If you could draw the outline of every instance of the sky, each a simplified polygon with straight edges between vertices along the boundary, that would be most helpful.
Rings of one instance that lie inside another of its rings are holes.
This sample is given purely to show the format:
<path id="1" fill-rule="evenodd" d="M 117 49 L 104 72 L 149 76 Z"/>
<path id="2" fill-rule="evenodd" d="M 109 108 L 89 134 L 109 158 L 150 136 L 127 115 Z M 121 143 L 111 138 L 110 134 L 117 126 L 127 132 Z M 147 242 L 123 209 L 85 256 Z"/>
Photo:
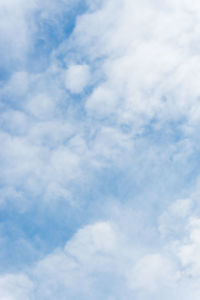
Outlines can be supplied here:
<path id="1" fill-rule="evenodd" d="M 0 300 L 166 300 L 200 300 L 200 142 L 199 137 L 200 113 L 200 4 L 197 0 L 23 0 L 0 0 Z"/>

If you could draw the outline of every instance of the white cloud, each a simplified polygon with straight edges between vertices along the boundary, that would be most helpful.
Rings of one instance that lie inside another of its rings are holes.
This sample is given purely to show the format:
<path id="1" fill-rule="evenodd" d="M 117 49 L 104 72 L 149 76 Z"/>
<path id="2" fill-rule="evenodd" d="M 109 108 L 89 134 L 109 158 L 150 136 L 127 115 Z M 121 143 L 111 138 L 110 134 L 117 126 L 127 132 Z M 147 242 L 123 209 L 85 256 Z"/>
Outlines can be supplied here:
<path id="1" fill-rule="evenodd" d="M 192 213 L 193 201 L 190 199 L 178 199 L 173 203 L 163 212 L 159 218 L 159 230 L 162 236 L 170 236 L 185 229 L 186 223 L 186 221 L 188 217 Z"/>
<path id="2" fill-rule="evenodd" d="M 93 299 L 102 299 L 105 295 L 114 299 L 122 299 L 125 294 L 127 299 L 131 299 L 134 297 L 137 299 L 159 299 L 160 295 L 164 292 L 163 299 L 175 299 L 177 295 L 187 300 L 188 294 L 196 300 L 199 292 L 199 219 L 192 219 L 189 224 L 189 235 L 187 239 L 175 240 L 171 244 L 167 243 L 162 246 L 158 245 L 157 249 L 153 251 L 151 247 L 144 247 L 145 241 L 138 240 L 138 236 L 142 232 L 138 232 L 136 236 L 132 234 L 130 229 L 134 224 L 134 219 L 126 223 L 126 214 L 119 224 L 117 218 L 114 222 L 108 221 L 103 221 L 88 225 L 78 230 L 76 234 L 67 242 L 64 248 L 59 248 L 39 261 L 35 265 L 30 268 L 25 270 L 24 275 L 19 274 L 2 276 L 0 280 L 0 294 L 8 296 L 12 299 L 18 299 L 18 294 L 25 299 L 31 299 L 35 297 L 38 299 L 57 299 L 58 295 L 62 299 L 70 298 Z"/>
<path id="3" fill-rule="evenodd" d="M 148 255 L 140 259 L 129 275 L 129 284 L 130 288 L 135 289 L 141 289 L 145 291 L 148 290 L 152 291 L 160 289 L 164 286 L 168 286 L 170 288 L 175 285 L 178 280 L 180 276 L 173 264 L 170 260 L 158 253 L 159 254 L 154 254 Z"/>
<path id="4" fill-rule="evenodd" d="M 85 87 L 89 84 L 90 78 L 90 71 L 88 66 L 86 65 L 70 65 L 66 71 L 65 74 L 65 84 L 67 89 L 72 93 L 73 93 L 77 94 L 82 92 Z"/>
<path id="5" fill-rule="evenodd" d="M 93 184 L 92 176 L 97 175 L 96 180 L 106 184 L 97 193 L 110 193 L 117 194 L 116 182 L 120 182 L 125 173 L 129 175 L 130 190 L 119 193 L 119 201 L 126 202 L 129 196 L 130 211 L 135 206 L 149 214 L 160 214 L 157 228 L 151 222 L 149 232 L 155 232 L 156 240 L 150 237 L 151 245 L 139 237 L 145 229 L 132 221 L 136 215 L 129 216 L 128 220 L 97 222 L 82 228 L 68 241 L 63 249 L 59 248 L 38 262 L 23 275 L 5 275 L 0 278 L 0 294 L 3 299 L 30 299 L 34 296 L 38 299 L 105 299 L 133 299 L 133 294 L 136 299 L 159 299 L 159 293 L 170 289 L 164 297 L 173 300 L 176 293 L 186 300 L 183 286 L 185 282 L 194 300 L 198 299 L 199 271 L 200 261 L 199 218 L 193 216 L 193 199 L 184 197 L 166 206 L 164 199 L 171 203 L 170 196 L 181 189 L 171 184 L 173 191 L 167 191 L 170 180 L 188 177 L 181 173 L 191 165 L 189 159 L 198 147 L 198 143 L 192 140 L 192 129 L 198 128 L 199 122 L 199 17 L 196 12 L 200 10 L 200 6 L 196 0 L 192 4 L 185 1 L 126 1 L 88 1 L 89 11 L 78 18 L 74 32 L 50 57 L 47 71 L 37 75 L 23 71 L 15 72 L 3 87 L 1 93 L 4 97 L 9 96 L 9 102 L 4 101 L 2 108 L 6 110 L 1 113 L 3 128 L 0 133 L 1 143 L 1 177 L 3 184 L 0 203 L 4 203 L 8 199 L 19 203 L 22 212 L 25 206 L 24 197 L 37 199 L 50 203 L 63 199 L 73 204 L 74 198 L 71 185 L 76 185 L 77 191 L 87 181 L 93 194 L 96 188 Z M 25 2 L 19 1 L 3 1 L 0 5 L 1 13 L 6 12 L 0 23 L 3 59 L 7 62 L 11 59 L 23 60 L 34 41 L 33 36 L 37 30 L 36 25 L 30 16 L 34 12 L 40 10 L 40 20 L 56 22 L 64 7 L 69 5 L 68 1 L 54 2 L 45 1 L 40 4 L 38 1 Z M 105 177 L 101 178 L 101 173 L 112 170 L 117 171 L 115 186 L 109 188 Z M 90 86 L 94 89 L 79 102 L 73 94 L 81 94 Z M 60 53 L 69 69 L 61 69 Z M 145 199 L 141 199 L 139 190 L 144 190 Z M 154 212 L 145 210 L 148 205 L 153 207 Z M 153 192 L 149 196 L 149 185 L 153 185 Z M 94 203 L 86 203 L 89 207 L 96 208 Z M 69 64 L 73 61 L 81 61 L 81 64 Z M 74 52 L 68 60 L 68 51 Z M 185 123 L 180 129 L 179 122 Z M 86 117 L 82 104 L 87 111 Z M 121 219 L 123 214 L 121 208 L 120 213 Z M 176 125 L 170 127 L 175 120 Z M 143 222 L 137 218 L 137 223 Z M 153 121 L 157 124 L 153 128 Z M 139 228 L 136 234 L 135 227 Z M 181 132 L 176 132 L 177 127 Z"/>
<path id="6" fill-rule="evenodd" d="M 64 250 L 58 250 L 39 262 L 36 267 L 31 271 L 34 281 L 37 285 L 36 290 L 36 295 L 40 295 L 40 298 L 46 299 L 47 296 L 55 300 L 57 296 L 57 290 L 60 289 L 60 299 L 77 297 L 88 298 L 98 296 L 99 290 L 95 291 L 96 283 L 98 286 L 98 275 L 95 270 L 98 270 L 104 274 L 105 270 L 112 272 L 111 266 L 112 254 L 116 247 L 118 238 L 115 231 L 109 222 L 100 222 L 95 224 L 86 226 L 78 231 L 72 239 L 68 242 L 67 242 Z M 79 287 L 77 290 L 77 283 Z"/>
<path id="7" fill-rule="evenodd" d="M 57 36 L 59 36 L 63 29 L 63 24 L 59 23 L 61 17 L 65 11 L 66 15 L 69 11 L 79 3 L 79 0 L 74 1 L 66 0 L 62 0 L 58 2 L 54 0 L 50 1 L 46 0 L 42 1 L 34 0 L 27 1 L 23 0 L 2 0 L 0 4 L 0 39 L 1 45 L 0 50 L 1 58 L 1 67 L 6 68 L 13 66 L 12 72 L 14 70 L 17 64 L 19 70 L 19 65 L 23 70 L 27 63 L 28 54 L 33 54 L 33 48 L 37 45 L 38 39 L 47 42 L 46 37 L 44 33 L 45 29 L 45 24 L 54 25 L 57 31 Z M 60 24 L 59 28 L 55 25 Z"/>
<path id="8" fill-rule="evenodd" d="M 10 0 L 6 1 L 2 0 L 0 5 L 1 17 L 0 25 L 1 45 L 1 55 L 7 64 L 11 59 L 17 59 L 21 61 L 26 54 L 31 42 L 33 26 L 32 22 L 27 23 L 29 17 L 31 12 L 35 9 L 35 0 L 27 2 L 23 0 Z"/>
<path id="9" fill-rule="evenodd" d="M 22 274 L 12 275 L 7 274 L 9 275 L 0 276 L 0 298 L 3 300 L 18 300 L 22 299 L 26 300 L 30 299 L 30 295 L 33 291 L 33 284 L 29 278 Z"/>
<path id="10" fill-rule="evenodd" d="M 81 176 L 77 166 L 84 166 L 86 161 L 88 166 L 104 166 L 111 163 L 116 165 L 123 162 L 127 165 L 127 160 L 122 158 L 126 152 L 126 158 L 133 154 L 135 141 L 137 134 L 142 134 L 153 119 L 157 121 L 156 128 L 163 128 L 163 123 L 186 116 L 189 121 L 188 125 L 198 124 L 198 99 L 199 90 L 197 82 L 198 68 L 197 54 L 190 56 L 190 43 L 199 37 L 190 31 L 195 21 L 191 16 L 189 7 L 176 1 L 162 4 L 158 1 L 156 7 L 152 1 L 135 2 L 127 1 L 92 3 L 88 2 L 91 7 L 90 13 L 86 13 L 79 17 L 74 31 L 67 43 L 63 43 L 61 48 L 67 58 L 67 50 L 80 49 L 83 62 L 87 58 L 88 64 L 70 64 L 67 70 L 60 69 L 57 54 L 62 50 L 54 51 L 51 64 L 46 72 L 34 76 L 23 72 L 16 72 L 4 88 L 4 97 L 6 92 L 10 93 L 12 98 L 17 97 L 23 98 L 17 111 L 8 125 L 8 114 L 11 110 L 2 115 L 7 127 L 13 130 L 16 125 L 16 131 L 24 134 L 23 142 L 31 148 L 36 149 L 35 159 L 42 170 L 47 169 L 44 165 L 49 161 L 56 162 L 50 156 L 54 157 L 57 150 L 65 147 L 66 153 L 64 161 L 68 161 L 65 173 L 59 162 L 60 169 L 59 174 L 74 174 L 66 178 L 75 178 L 74 172 Z M 86 100 L 87 119 L 79 116 L 80 106 L 73 105 L 73 95 L 69 102 L 63 87 L 63 80 L 67 89 L 72 93 L 81 93 L 91 83 L 95 84 L 93 90 Z M 45 13 L 40 18 L 54 18 L 56 13 L 61 13 L 63 5 L 68 7 L 68 0 L 63 2 L 57 6 L 55 2 L 48 6 L 48 2 L 44 2 L 40 7 L 38 1 L 36 7 Z M 71 153 L 75 148 L 77 164 L 70 163 Z M 51 171 L 47 181 L 52 183 L 55 179 Z M 37 171 L 38 182 L 47 182 L 40 176 Z M 178 40 L 181 32 L 185 33 L 185 38 Z M 29 8 L 28 4 L 21 4 L 21 9 Z M 30 162 L 29 174 L 34 174 L 35 170 L 31 170 L 32 166 Z M 42 162 L 43 152 L 49 158 Z M 127 133 L 122 131 L 123 126 L 128 128 Z M 172 12 L 177 5 L 180 9 Z M 56 181 L 55 185 L 56 189 L 60 186 Z M 26 127 L 23 132 L 20 126 Z M 34 4 L 30 9 L 35 9 Z M 183 154 L 180 159 L 185 159 Z M 32 121 L 32 115 L 36 120 Z M 65 158 L 69 154 L 69 160 Z M 72 103 L 69 109 L 68 104 Z M 182 153 L 180 149 L 176 150 Z"/>
<path id="11" fill-rule="evenodd" d="M 35 97 L 32 98 L 27 104 L 27 110 L 35 117 L 43 119 L 51 119 L 55 113 L 56 107 L 54 100 L 52 99 L 47 95 L 43 94 L 40 94 Z"/>
<path id="12" fill-rule="evenodd" d="M 24 134 L 27 130 L 29 126 L 29 123 L 26 115 L 21 111 L 17 110 L 11 110 L 8 110 L 1 114 L 1 122 L 0 120 L 2 127 L 3 127 L 14 134 Z"/>
<path id="13" fill-rule="evenodd" d="M 199 269 L 200 267 L 200 220 L 197 218 L 191 218 L 187 227 L 188 235 L 182 243 L 178 242 L 178 256 L 184 268 L 186 276 L 199 279 L 200 273 Z"/>
<path id="14" fill-rule="evenodd" d="M 28 91 L 29 86 L 30 82 L 30 77 L 28 73 L 24 71 L 20 71 L 22 72 L 15 72 L 11 77 L 5 84 L 1 90 L 1 94 L 5 97 L 6 96 L 10 96 L 14 98 L 17 97 L 23 97 Z"/>
<path id="15" fill-rule="evenodd" d="M 113 92 L 111 89 L 111 91 L 105 87 L 101 86 L 98 86 L 93 92 L 87 101 L 86 106 L 86 108 L 89 114 L 96 116 L 101 116 L 105 117 L 110 115 L 109 114 L 114 114 L 116 113 L 116 109 L 115 111 L 117 105 L 116 102 L 116 96 Z"/>
<path id="16" fill-rule="evenodd" d="M 101 254 L 112 253 L 116 246 L 116 234 L 111 225 L 111 224 L 104 222 L 100 222 L 102 223 L 98 223 L 91 225 L 89 225 L 82 229 L 80 229 L 73 239 L 68 242 L 65 249 L 68 253 L 75 257 L 81 262 L 85 264 L 90 263 L 92 257 L 97 255 L 97 259 L 96 263 L 93 258 L 93 263 L 99 264 L 98 257 L 98 252 L 101 256 Z"/>
<path id="17" fill-rule="evenodd" d="M 72 37 L 72 48 L 81 48 L 85 56 L 93 63 L 103 57 L 101 64 L 97 64 L 103 80 L 105 80 L 105 85 L 110 94 L 118 95 L 111 101 L 106 101 L 107 96 L 102 97 L 98 96 L 101 86 L 97 87 L 93 95 L 89 97 L 86 107 L 93 115 L 104 114 L 108 117 L 108 111 L 114 113 L 120 121 L 132 123 L 135 119 L 144 127 L 152 118 L 156 118 L 162 122 L 171 119 L 181 119 L 185 116 L 190 122 L 198 117 L 197 109 L 199 92 L 198 77 L 198 56 L 197 52 L 198 36 L 193 30 L 199 23 L 199 19 L 195 18 L 196 14 L 192 8 L 178 1 L 163 3 L 150 1 L 134 2 L 128 1 L 110 1 L 106 3 L 98 10 L 80 17 Z M 195 109 L 196 114 L 192 113 Z M 194 45 L 192 49 L 190 44 Z"/>

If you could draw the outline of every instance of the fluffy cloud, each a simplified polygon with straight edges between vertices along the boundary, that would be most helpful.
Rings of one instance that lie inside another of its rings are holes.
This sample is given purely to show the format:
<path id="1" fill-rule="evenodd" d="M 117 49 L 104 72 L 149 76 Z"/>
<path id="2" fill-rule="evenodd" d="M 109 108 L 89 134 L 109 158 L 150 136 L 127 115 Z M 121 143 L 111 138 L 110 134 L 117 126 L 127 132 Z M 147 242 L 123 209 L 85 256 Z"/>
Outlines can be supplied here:
<path id="1" fill-rule="evenodd" d="M 19 272 L 14 265 L 15 274 L 2 274 L 0 280 L 0 294 L 2 299 L 112 299 L 185 299 L 199 299 L 199 224 L 198 183 L 195 187 L 199 172 L 199 141 L 198 137 L 199 117 L 199 14 L 200 6 L 198 1 L 133 1 L 129 0 L 105 1 L 84 1 L 84 7 L 77 8 L 79 1 L 41 1 L 8 0 L 0 3 L 0 28 L 2 80 L 0 84 L 0 118 L 1 208 L 7 220 L 33 238 L 21 219 L 32 218 L 33 207 L 37 207 L 39 212 L 37 218 L 52 220 L 59 219 L 61 213 L 72 213 L 70 221 L 66 220 L 62 228 L 52 222 L 57 231 L 69 230 L 58 244 L 39 256 L 38 261 Z M 10 204 L 14 215 L 20 214 L 20 221 L 12 217 Z M 54 240 L 49 233 L 48 246 Z M 42 235 L 39 229 L 35 235 Z"/>
<path id="2" fill-rule="evenodd" d="M 26 269 L 25 274 L 5 275 L 1 277 L 0 293 L 7 296 L 10 299 L 18 299 L 19 296 L 29 299 L 56 299 L 59 294 L 60 299 L 81 297 L 81 299 L 100 299 L 105 296 L 109 299 L 122 299 L 125 294 L 127 299 L 137 298 L 135 299 L 159 299 L 160 295 L 164 292 L 163 299 L 169 299 L 177 295 L 184 299 L 188 299 L 188 293 L 196 300 L 200 291 L 198 287 L 199 281 L 198 262 L 199 264 L 199 243 L 198 232 L 199 220 L 192 220 L 189 224 L 189 235 L 186 242 L 185 237 L 181 240 L 174 240 L 171 244 L 167 243 L 161 248 L 154 249 L 148 248 L 144 248 L 144 240 L 138 244 L 137 236 L 132 236 L 131 232 L 124 231 L 126 227 L 124 218 L 123 222 L 125 226 L 119 227 L 118 222 L 103 221 L 86 226 L 80 229 L 66 244 L 64 248 L 59 248 L 38 262 L 33 267 Z"/>
<path id="3" fill-rule="evenodd" d="M 74 31 L 68 40 L 54 51 L 47 71 L 37 75 L 29 74 L 24 71 L 16 72 L 4 86 L 1 92 L 3 97 L 9 97 L 9 103 L 18 106 L 14 109 L 5 105 L 2 119 L 6 130 L 13 134 L 15 127 L 16 133 L 25 135 L 21 140 L 32 149 L 36 149 L 34 158 L 40 168 L 44 165 L 43 154 L 45 154 L 50 165 L 55 161 L 56 152 L 60 149 L 66 149 L 66 154 L 60 174 L 65 175 L 67 185 L 68 178 L 75 178 L 73 174 L 77 174 L 80 179 L 79 169 L 86 165 L 96 167 L 101 162 L 100 166 L 104 166 L 111 161 L 117 165 L 120 161 L 121 153 L 125 152 L 127 157 L 135 155 L 133 145 L 137 144 L 137 135 L 145 134 L 148 129 L 156 135 L 165 128 L 170 131 L 169 123 L 177 121 L 174 127 L 178 135 L 188 135 L 198 123 L 198 86 L 195 82 L 198 74 L 197 55 L 191 56 L 189 51 L 191 39 L 196 38 L 189 29 L 195 21 L 190 16 L 189 8 L 184 4 L 170 3 L 161 5 L 159 1 L 155 7 L 152 2 L 133 3 L 128 1 L 122 2 L 95 3 L 97 9 L 91 8 L 90 12 L 84 14 L 78 18 Z M 54 16 L 61 13 L 63 5 L 70 10 L 70 3 L 64 2 L 58 5 L 48 6 L 46 1 L 39 8 L 36 2 L 30 9 L 41 9 L 41 20 L 47 19 L 49 23 L 54 24 Z M 76 157 L 76 166 L 69 161 L 73 161 L 71 153 L 66 160 L 66 155 L 70 153 L 71 139 L 80 140 L 84 153 L 84 158 L 79 152 Z M 81 101 L 73 99 L 73 95 L 67 95 L 67 89 L 72 94 L 82 93 L 89 84 L 89 92 L 81 97 Z M 38 180 L 49 186 L 46 182 L 51 178 L 43 180 L 43 175 L 48 173 L 44 170 L 41 175 L 37 174 Z M 68 68 L 61 68 L 59 60 L 60 56 L 65 56 L 64 62 L 67 62 Z M 186 36 L 183 41 L 177 42 L 181 32 L 185 32 Z M 180 6 L 180 12 L 172 12 L 176 5 Z M 35 173 L 30 163 L 29 174 Z M 81 53 L 77 54 L 77 49 L 82 49 Z M 151 25 L 147 29 L 146 22 Z M 148 157 L 150 153 L 143 154 Z M 24 7 L 21 3 L 20 10 Z M 176 30 L 172 30 L 173 24 Z M 18 103 L 13 99 L 19 99 Z M 9 137 L 13 141 L 17 139 Z M 91 173 L 96 169 L 90 169 Z M 65 145 L 68 140 L 69 146 Z M 163 146 L 158 143 L 157 147 Z M 51 183 L 56 179 L 52 178 Z M 61 186 L 60 191 L 65 187 Z M 46 170 L 50 168 L 44 166 Z"/>
<path id="4" fill-rule="evenodd" d="M 22 274 L 17 274 L 19 275 L 9 275 L 1 276 L 0 279 L 0 295 L 2 300 L 11 300 L 26 299 L 30 299 L 30 293 L 33 292 L 33 285 L 31 281 L 26 276 Z"/>
<path id="5" fill-rule="evenodd" d="M 86 65 L 70 65 L 65 74 L 65 78 L 66 88 L 72 93 L 80 93 L 86 87 L 89 82 L 90 78 L 90 74 L 89 67 Z"/>
<path id="6" fill-rule="evenodd" d="M 197 34 L 192 30 L 200 20 L 191 17 L 191 8 L 177 1 L 161 4 L 158 0 L 156 6 L 151 2 L 144 1 L 135 3 L 127 0 L 114 2 L 110 1 L 97 11 L 82 16 L 79 20 L 73 34 L 72 47 L 80 47 L 87 58 L 93 62 L 102 57 L 106 58 L 98 66 L 106 86 L 106 91 L 99 86 L 94 91 L 86 106 L 96 114 L 103 113 L 103 107 L 106 115 L 109 109 L 116 115 L 119 122 L 127 122 L 131 123 L 136 119 L 138 123 L 143 119 L 142 124 L 143 126 L 153 118 L 157 118 L 161 122 L 186 117 L 191 123 L 197 113 L 198 97 L 199 93 L 198 80 L 198 54 L 191 54 L 191 44 L 197 45 Z M 108 91 L 110 96 L 100 96 Z M 112 94 L 116 95 L 113 100 Z M 111 100 L 106 101 L 107 97 Z"/>

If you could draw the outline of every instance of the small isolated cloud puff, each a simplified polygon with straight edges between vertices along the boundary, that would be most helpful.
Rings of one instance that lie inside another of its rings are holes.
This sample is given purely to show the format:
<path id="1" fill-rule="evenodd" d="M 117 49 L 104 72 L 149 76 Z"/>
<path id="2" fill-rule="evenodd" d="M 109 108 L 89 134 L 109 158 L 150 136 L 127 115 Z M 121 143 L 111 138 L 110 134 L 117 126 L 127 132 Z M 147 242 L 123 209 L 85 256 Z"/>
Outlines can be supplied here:
<path id="1" fill-rule="evenodd" d="M 89 83 L 90 79 L 90 72 L 89 67 L 85 64 L 81 65 L 70 65 L 68 69 L 66 70 L 65 75 L 65 85 L 68 90 L 72 93 L 77 94 L 81 93 L 84 89 Z"/>

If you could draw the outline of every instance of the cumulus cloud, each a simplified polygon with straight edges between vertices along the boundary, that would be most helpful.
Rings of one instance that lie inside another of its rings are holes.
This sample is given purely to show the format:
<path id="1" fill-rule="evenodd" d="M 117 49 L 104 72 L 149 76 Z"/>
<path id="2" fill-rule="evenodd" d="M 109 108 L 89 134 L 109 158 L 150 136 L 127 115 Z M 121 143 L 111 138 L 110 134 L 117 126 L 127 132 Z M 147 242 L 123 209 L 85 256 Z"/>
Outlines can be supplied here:
<path id="1" fill-rule="evenodd" d="M 119 121 L 132 122 L 139 114 L 143 119 L 142 125 L 156 117 L 162 122 L 167 119 L 179 119 L 186 117 L 189 121 L 194 118 L 194 114 L 188 112 L 198 103 L 199 86 L 195 84 L 198 71 L 198 62 L 195 63 L 197 56 L 191 54 L 190 50 L 192 41 L 196 44 L 194 31 L 191 30 L 198 21 L 191 17 L 190 8 L 177 2 L 172 2 L 160 4 L 158 0 L 156 6 L 151 2 L 143 1 L 140 3 L 133 3 L 130 1 L 120 2 L 122 1 L 115 2 L 109 1 L 103 8 L 87 15 L 83 15 L 79 20 L 73 34 L 73 43 L 75 40 L 75 47 L 81 47 L 87 59 L 94 61 L 102 57 L 106 57 L 100 67 L 102 78 L 105 79 L 106 85 L 110 92 L 115 94 L 115 104 L 119 107 L 116 111 L 115 105 L 111 107 L 118 117 Z M 101 99 L 95 100 L 100 92 L 99 86 L 86 106 L 94 110 L 96 102 L 96 115 L 105 105 L 105 100 L 107 104 L 104 110 L 106 115 L 112 101 L 106 101 L 106 96 Z M 176 10 L 178 5 L 179 11 Z M 149 26 L 145 26 L 148 22 Z"/>
<path id="2" fill-rule="evenodd" d="M 87 111 L 93 116 L 102 117 L 100 116 L 106 117 L 115 112 L 116 107 L 115 94 L 113 94 L 113 91 L 111 91 L 105 87 L 101 87 L 101 86 L 97 88 L 96 88 L 87 101 L 86 106 Z"/>
<path id="3" fill-rule="evenodd" d="M 181 240 L 174 240 L 172 244 L 166 243 L 162 248 L 144 248 L 144 241 L 136 242 L 138 238 L 127 231 L 124 218 L 123 222 L 125 226 L 119 227 L 118 222 L 104 221 L 84 226 L 67 242 L 64 248 L 59 248 L 41 260 L 35 265 L 27 269 L 24 275 L 19 274 L 2 276 L 1 280 L 3 284 L 0 287 L 0 293 L 7 295 L 12 299 L 18 299 L 18 294 L 29 299 L 49 299 L 47 298 L 56 299 L 59 294 L 60 299 L 81 297 L 81 299 L 100 299 L 105 296 L 109 299 L 123 299 L 124 294 L 128 300 L 136 296 L 136 299 L 159 299 L 162 293 L 165 300 L 172 298 L 176 295 L 184 299 L 188 299 L 188 294 L 196 300 L 200 291 L 198 286 L 199 282 L 199 274 L 198 270 L 199 256 L 199 245 L 198 232 L 199 220 L 194 219 L 188 223 L 189 235 L 187 235 Z"/>
<path id="4" fill-rule="evenodd" d="M 27 105 L 27 109 L 29 113 L 38 118 L 43 118 L 48 117 L 46 118 L 51 119 L 55 110 L 55 103 L 47 96 L 43 94 L 39 95 L 38 95 L 29 101 Z"/>
<path id="5" fill-rule="evenodd" d="M 17 274 L 19 275 L 9 275 L 1 276 L 0 279 L 0 295 L 2 300 L 11 300 L 26 299 L 30 299 L 30 294 L 33 290 L 33 285 L 31 281 L 26 276 L 22 274 Z"/>
<path id="6" fill-rule="evenodd" d="M 162 1 L 120 1 L 73 1 L 2 0 L 0 6 L 1 75 L 0 90 L 0 137 L 1 189 L 0 208 L 4 217 L 1 232 L 7 234 L 2 228 L 8 226 L 19 227 L 24 239 L 42 238 L 46 228 L 32 228 L 34 216 L 41 225 L 43 218 L 48 220 L 49 228 L 47 245 L 33 265 L 19 270 L 14 266 L 15 273 L 2 271 L 0 279 L 0 295 L 2 299 L 112 299 L 195 299 L 199 299 L 199 247 L 199 161 L 199 65 L 199 3 L 178 0 Z M 58 235 L 62 230 L 62 239 L 53 244 L 52 227 Z M 65 221 L 59 219 L 62 213 L 67 217 Z M 12 241 L 14 235 L 6 237 Z"/>
<path id="7" fill-rule="evenodd" d="M 72 93 L 76 93 L 74 94 L 80 93 L 82 92 L 89 82 L 90 78 L 90 74 L 89 67 L 86 65 L 70 65 L 65 74 L 65 82 L 66 88 Z"/>
<path id="8" fill-rule="evenodd" d="M 166 286 L 170 289 L 178 280 L 180 275 L 174 267 L 172 262 L 168 259 L 160 254 L 156 253 L 142 257 L 137 263 L 131 272 L 130 271 L 129 284 L 130 288 L 134 289 L 138 289 L 154 291 Z"/>

